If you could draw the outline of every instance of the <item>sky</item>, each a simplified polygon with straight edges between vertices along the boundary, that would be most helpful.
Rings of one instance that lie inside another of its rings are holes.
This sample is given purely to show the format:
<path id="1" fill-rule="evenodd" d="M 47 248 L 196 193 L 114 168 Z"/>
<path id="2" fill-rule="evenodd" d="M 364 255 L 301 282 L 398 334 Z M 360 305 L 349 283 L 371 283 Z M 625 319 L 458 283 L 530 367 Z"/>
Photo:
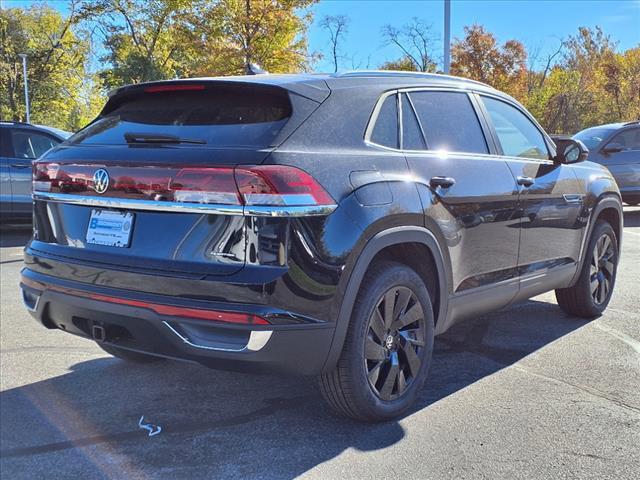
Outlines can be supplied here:
<path id="1" fill-rule="evenodd" d="M 464 35 L 464 26 L 478 23 L 494 34 L 501 44 L 510 39 L 520 40 L 529 50 L 539 49 L 542 53 L 556 50 L 561 39 L 571 34 L 575 34 L 580 26 L 601 26 L 619 45 L 619 49 L 623 50 L 640 45 L 640 0 L 602 0 L 596 1 L 574 0 L 540 0 L 536 1 L 520 0 L 451 0 L 451 35 L 453 39 Z M 347 15 L 351 20 L 348 33 L 344 41 L 342 69 L 361 68 L 376 68 L 386 61 L 401 57 L 401 52 L 394 46 L 385 46 L 379 32 L 385 24 L 401 27 L 416 17 L 432 25 L 432 31 L 437 40 L 434 45 L 434 56 L 440 60 L 442 56 L 444 0 L 322 0 L 315 6 L 314 22 L 309 31 L 309 43 L 312 50 L 326 50 L 329 35 L 318 26 L 323 15 Z M 331 71 L 331 58 L 324 58 L 317 66 L 317 71 Z"/>
<path id="2" fill-rule="evenodd" d="M 451 0 L 451 40 L 464 35 L 464 26 L 478 23 L 494 34 L 500 43 L 513 39 L 519 40 L 531 51 L 539 51 L 541 59 L 545 53 L 555 51 L 563 38 L 576 33 L 579 26 L 601 26 L 623 50 L 640 45 L 640 0 Z M 387 24 L 400 27 L 416 17 L 431 25 L 434 38 L 433 56 L 441 61 L 444 0 L 322 0 L 313 7 L 314 20 L 308 31 L 310 50 L 316 52 L 328 52 L 328 34 L 318 25 L 324 15 L 347 15 L 350 19 L 349 29 L 343 43 L 340 70 L 359 68 L 377 68 L 386 61 L 399 58 L 402 54 L 396 47 L 385 45 L 380 33 L 382 27 Z M 332 71 L 332 62 L 328 55 L 315 65 L 315 71 Z M 28 0 L 0 0 L 5 7 L 30 5 L 35 2 Z M 50 5 L 66 13 L 67 0 L 48 0 Z"/>

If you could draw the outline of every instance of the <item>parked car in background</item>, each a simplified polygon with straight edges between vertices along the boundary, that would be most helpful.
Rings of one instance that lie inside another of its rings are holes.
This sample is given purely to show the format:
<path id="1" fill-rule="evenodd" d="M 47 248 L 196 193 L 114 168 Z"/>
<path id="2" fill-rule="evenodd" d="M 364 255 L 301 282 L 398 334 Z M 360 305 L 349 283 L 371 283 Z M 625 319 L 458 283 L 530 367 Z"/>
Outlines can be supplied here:
<path id="1" fill-rule="evenodd" d="M 321 392 L 336 413 L 373 422 L 406 413 L 420 393 L 430 367 L 435 336 L 458 322 L 555 289 L 560 308 L 572 315 L 592 318 L 604 312 L 613 291 L 622 232 L 622 207 L 616 182 L 604 166 L 585 161 L 588 152 L 582 143 L 571 138 L 553 142 L 531 115 L 512 98 L 482 83 L 442 75 L 388 72 L 356 72 L 332 75 L 270 75 L 165 81 L 121 87 L 112 93 L 98 119 L 34 163 L 34 236 L 26 248 L 21 280 L 24 304 L 45 327 L 93 339 L 107 352 L 130 362 L 146 362 L 164 358 L 188 360 L 215 368 L 280 370 L 318 376 Z"/>
<path id="2" fill-rule="evenodd" d="M 606 166 L 614 177 L 618 185 L 624 202 L 630 205 L 640 205 L 640 120 L 626 123 L 616 123 L 598 126 L 583 130 L 572 137 L 583 142 L 589 150 L 589 160 Z"/>
<path id="3" fill-rule="evenodd" d="M 71 133 L 51 127 L 17 122 L 9 122 L 1 121 L 0 126 L 0 219 L 5 223 L 30 222 L 32 215 L 32 181 L 31 162 L 69 137 Z"/>

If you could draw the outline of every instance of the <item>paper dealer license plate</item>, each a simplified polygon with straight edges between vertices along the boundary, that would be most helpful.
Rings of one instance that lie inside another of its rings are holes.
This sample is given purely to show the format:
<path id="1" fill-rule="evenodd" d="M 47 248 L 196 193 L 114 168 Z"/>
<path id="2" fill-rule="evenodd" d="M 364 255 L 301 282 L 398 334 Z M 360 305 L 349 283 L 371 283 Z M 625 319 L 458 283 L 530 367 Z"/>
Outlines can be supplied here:
<path id="1" fill-rule="evenodd" d="M 86 236 L 87 243 L 107 246 L 120 247 L 128 247 L 130 242 L 130 238 L 134 220 L 134 215 L 130 212 L 122 212 L 110 210 L 94 209 L 91 214 Z"/>

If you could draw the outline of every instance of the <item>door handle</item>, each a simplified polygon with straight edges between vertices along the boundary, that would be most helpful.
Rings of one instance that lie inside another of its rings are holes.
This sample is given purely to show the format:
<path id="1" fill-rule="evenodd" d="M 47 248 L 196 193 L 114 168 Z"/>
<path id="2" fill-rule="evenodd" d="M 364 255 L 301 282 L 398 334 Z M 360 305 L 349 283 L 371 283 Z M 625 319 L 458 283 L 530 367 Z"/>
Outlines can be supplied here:
<path id="1" fill-rule="evenodd" d="M 16 168 L 23 169 L 27 168 L 31 168 L 31 164 L 23 164 L 19 163 L 21 164 L 11 164 L 11 167 Z"/>
<path id="2" fill-rule="evenodd" d="M 518 176 L 517 179 L 517 184 L 525 187 L 529 187 L 533 185 L 534 183 L 534 179 L 530 177 L 522 176 Z"/>
<path id="3" fill-rule="evenodd" d="M 435 176 L 431 178 L 429 183 L 432 188 L 442 187 L 443 188 L 449 188 L 455 184 L 455 179 L 451 177 Z"/>

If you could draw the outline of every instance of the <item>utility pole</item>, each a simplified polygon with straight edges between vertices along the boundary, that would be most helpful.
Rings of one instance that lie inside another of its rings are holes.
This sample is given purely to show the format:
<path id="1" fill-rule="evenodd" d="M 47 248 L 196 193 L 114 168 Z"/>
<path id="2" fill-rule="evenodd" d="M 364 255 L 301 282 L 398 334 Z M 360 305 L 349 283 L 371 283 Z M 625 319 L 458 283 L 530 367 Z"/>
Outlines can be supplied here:
<path id="1" fill-rule="evenodd" d="M 17 55 L 22 58 L 23 66 L 24 91 L 25 99 L 26 115 L 26 119 L 27 123 L 31 123 L 30 120 L 30 110 L 28 90 L 27 62 L 27 54 L 22 53 Z"/>
<path id="2" fill-rule="evenodd" d="M 444 73 L 448 75 L 450 72 L 450 0 L 444 0 Z"/>

